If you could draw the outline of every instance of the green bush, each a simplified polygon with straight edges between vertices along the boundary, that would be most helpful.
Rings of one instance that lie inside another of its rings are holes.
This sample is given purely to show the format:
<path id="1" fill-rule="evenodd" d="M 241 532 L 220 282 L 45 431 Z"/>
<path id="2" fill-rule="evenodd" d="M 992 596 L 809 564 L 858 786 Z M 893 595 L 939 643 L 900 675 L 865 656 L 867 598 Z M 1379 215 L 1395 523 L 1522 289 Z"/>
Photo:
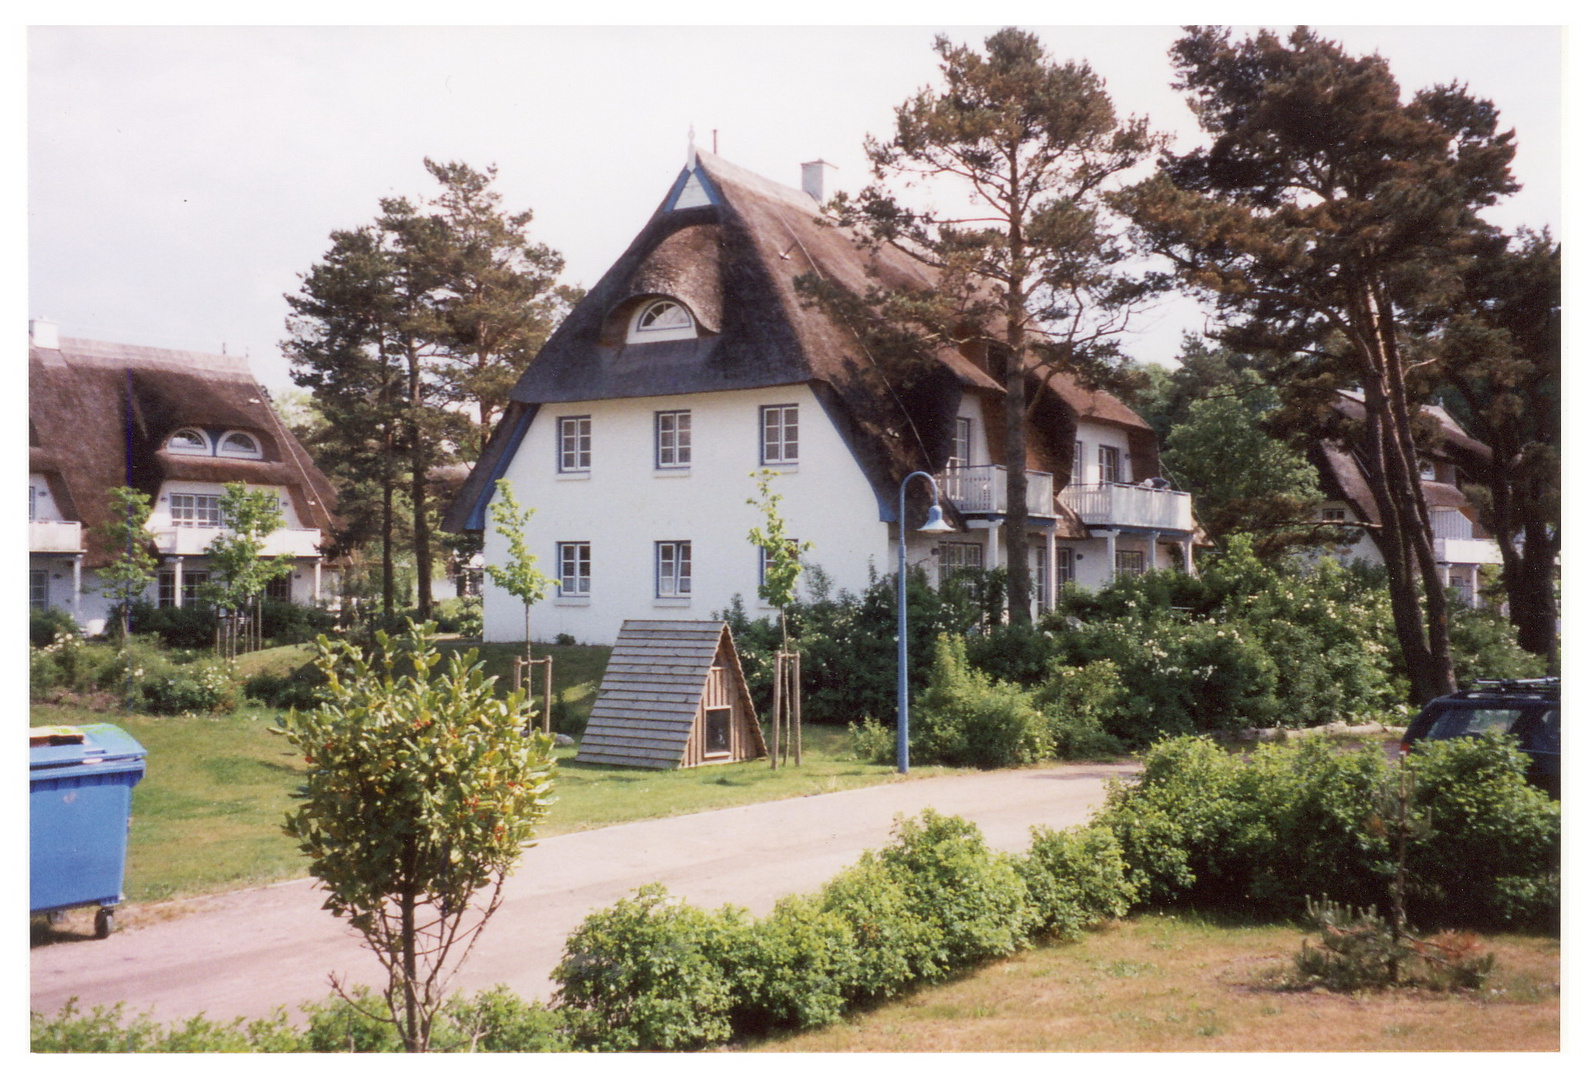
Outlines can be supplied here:
<path id="1" fill-rule="evenodd" d="M 690 1050 L 727 1040 L 731 1033 L 732 983 L 720 961 L 747 932 L 745 919 L 730 909 L 715 915 L 668 899 L 662 885 L 645 885 L 632 896 L 589 916 L 567 942 L 563 958 L 553 973 L 559 1003 L 572 1010 L 572 1037 L 578 1048 L 608 1051 Z"/>
<path id="2" fill-rule="evenodd" d="M 58 608 L 29 608 L 29 634 L 30 644 L 37 649 L 51 645 L 60 636 L 81 637 L 81 631 L 69 612 Z"/>
<path id="3" fill-rule="evenodd" d="M 457 634 L 466 639 L 480 639 L 483 629 L 482 603 L 480 596 L 446 598 L 436 603 L 433 610 L 433 619 L 441 633 Z"/>
<path id="4" fill-rule="evenodd" d="M 1038 826 L 1031 830 L 1032 844 L 1027 854 L 1016 866 L 1025 883 L 1031 905 L 1036 909 L 1039 932 L 1063 938 L 1074 938 L 1103 921 L 1125 916 L 1135 899 L 1121 847 L 1111 830 L 1096 825 L 1060 831 Z"/>
<path id="5" fill-rule="evenodd" d="M 1471 608 L 1459 605 L 1452 608 L 1450 627 L 1451 650 L 1458 682 L 1463 686 L 1480 679 L 1525 678 L 1545 675 L 1544 658 L 1527 652 L 1517 644 L 1515 628 L 1502 616 L 1485 608 Z"/>
<path id="6" fill-rule="evenodd" d="M 264 599 L 261 603 L 260 620 L 262 637 L 278 645 L 295 644 L 312 641 L 320 635 L 333 633 L 336 627 L 336 617 L 333 613 L 320 608 L 280 600 Z"/>
<path id="7" fill-rule="evenodd" d="M 142 710 L 159 715 L 175 715 L 189 713 L 217 713 L 231 710 L 239 704 L 239 684 L 232 664 L 225 660 L 214 658 L 181 664 L 164 661 L 135 672 L 137 700 Z"/>
<path id="8" fill-rule="evenodd" d="M 1398 765 L 1388 761 L 1378 746 L 1345 753 L 1320 738 L 1259 747 L 1249 760 L 1229 754 L 1202 738 L 1179 738 L 1160 742 L 1146 753 L 1144 773 L 1131 783 L 1114 786 L 1095 821 L 1115 833 L 1138 901 L 1149 904 L 1190 904 L 1274 915 L 1290 914 L 1303 895 L 1318 895 L 1352 906 L 1387 905 L 1395 858 L 1385 804 L 1398 781 Z M 1406 908 L 1413 921 L 1431 925 L 1536 925 L 1553 921 L 1559 902 L 1559 806 L 1525 782 L 1523 756 L 1504 738 L 1441 741 L 1413 758 L 1414 806 L 1427 824 L 1409 848 Z"/>
<path id="9" fill-rule="evenodd" d="M 853 755 L 858 759 L 867 763 L 883 765 L 892 764 L 896 759 L 896 726 L 888 727 L 870 717 L 865 717 L 861 723 L 848 725 L 849 737 Z"/>
<path id="10" fill-rule="evenodd" d="M 940 637 L 937 642 L 926 689 L 918 698 L 909 732 L 913 760 L 983 768 L 999 768 L 1034 763 L 1050 750 L 1046 721 L 1032 705 L 1026 692 L 1011 684 L 996 681 L 969 667 L 962 638 Z"/>
<path id="11" fill-rule="evenodd" d="M 739 939 L 740 947 L 727 959 L 733 994 L 733 1027 L 738 1035 L 763 1034 L 776 1030 L 801 1030 L 824 1026 L 839 1021 L 858 987 L 860 970 L 851 927 L 837 912 L 825 910 L 816 897 L 787 897 L 779 901 L 769 917 L 758 920 L 750 933 Z"/>
<path id="12" fill-rule="evenodd" d="M 189 604 L 183 607 L 160 606 L 144 601 L 135 601 L 129 607 L 129 631 L 135 635 L 152 636 L 169 648 L 207 648 L 215 645 L 216 621 L 214 612 L 208 604 Z"/>
<path id="13" fill-rule="evenodd" d="M 260 672 L 250 677 L 244 682 L 242 691 L 245 697 L 270 708 L 279 709 L 314 709 L 323 699 L 322 690 L 326 684 L 325 674 L 313 663 L 307 663 L 286 674 Z"/>
<path id="14" fill-rule="evenodd" d="M 839 918 L 851 929 L 855 966 L 847 1001 L 854 1006 L 886 1000 L 910 986 L 930 959 L 935 928 L 917 917 L 903 880 L 873 852 L 865 852 L 857 863 L 845 869 L 824 885 L 818 898 L 821 911 Z"/>
<path id="15" fill-rule="evenodd" d="M 1104 729 L 1103 718 L 1111 714 L 1124 693 L 1117 667 L 1111 660 L 1098 660 L 1077 668 L 1054 659 L 1032 700 L 1044 717 L 1051 756 L 1064 760 L 1098 760 L 1115 758 L 1125 753 L 1123 743 Z"/>
<path id="16" fill-rule="evenodd" d="M 927 927 L 926 947 L 912 957 L 913 975 L 923 981 L 939 981 L 980 962 L 1005 956 L 1027 946 L 1038 916 L 1011 858 L 990 851 L 976 826 L 965 820 L 926 809 L 918 819 L 897 819 L 895 841 L 879 852 L 879 861 L 901 884 L 909 916 Z"/>

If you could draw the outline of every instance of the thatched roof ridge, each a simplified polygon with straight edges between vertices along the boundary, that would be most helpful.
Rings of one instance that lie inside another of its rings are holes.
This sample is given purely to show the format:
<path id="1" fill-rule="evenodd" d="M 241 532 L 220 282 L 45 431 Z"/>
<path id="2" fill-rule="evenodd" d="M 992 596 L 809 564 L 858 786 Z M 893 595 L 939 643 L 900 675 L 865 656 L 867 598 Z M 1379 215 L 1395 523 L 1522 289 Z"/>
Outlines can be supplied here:
<path id="1" fill-rule="evenodd" d="M 846 440 L 875 490 L 882 520 L 895 520 L 898 483 L 912 470 L 939 470 L 950 453 L 957 406 L 965 390 L 999 398 L 1003 387 L 975 359 L 948 348 L 929 365 L 886 371 L 844 321 L 801 296 L 796 280 L 809 273 L 856 295 L 874 287 L 930 287 L 934 271 L 893 246 L 868 249 L 827 219 L 810 195 L 768 180 L 701 151 L 627 250 L 564 320 L 523 375 L 510 396 L 530 409 L 542 404 L 808 384 Z M 640 297 L 663 294 L 686 302 L 705 332 L 690 340 L 626 345 L 623 320 Z M 445 530 L 480 529 L 491 476 L 499 475 L 518 438 L 494 439 L 444 520 Z M 1147 425 L 1110 394 L 1086 391 L 1061 376 L 1044 392 L 1062 406 L 1048 415 L 1091 418 L 1149 432 Z M 1048 468 L 1064 484 L 1074 437 L 1073 424 L 1033 421 L 1033 467 Z M 710 204 L 671 210 L 671 198 L 691 177 L 708 193 Z"/>
<path id="2" fill-rule="evenodd" d="M 335 526 L 335 490 L 273 410 L 269 396 L 255 380 L 245 358 L 68 338 L 62 338 L 58 349 L 29 348 L 29 385 L 30 467 L 45 474 L 63 509 L 83 524 L 88 567 L 103 565 L 109 558 L 95 532 L 108 516 L 107 490 L 129 483 L 154 498 L 165 479 L 283 485 L 289 492 L 302 526 L 322 530 L 327 543 Z M 260 440 L 264 461 L 168 454 L 162 447 L 172 431 L 185 426 L 246 431 Z"/>

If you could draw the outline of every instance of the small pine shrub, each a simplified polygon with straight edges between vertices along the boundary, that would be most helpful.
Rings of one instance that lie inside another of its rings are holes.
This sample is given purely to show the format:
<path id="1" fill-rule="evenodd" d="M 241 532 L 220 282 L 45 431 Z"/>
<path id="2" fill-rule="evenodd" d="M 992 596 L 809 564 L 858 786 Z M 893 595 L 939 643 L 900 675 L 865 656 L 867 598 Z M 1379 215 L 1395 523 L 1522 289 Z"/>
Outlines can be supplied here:
<path id="1" fill-rule="evenodd" d="M 849 724 L 848 729 L 852 752 L 857 759 L 871 764 L 886 765 L 894 763 L 896 755 L 896 733 L 894 727 L 889 728 L 872 718 L 866 717 L 861 724 Z"/>
<path id="2" fill-rule="evenodd" d="M 1402 932 L 1370 907 L 1358 909 L 1337 904 L 1325 898 L 1319 901 L 1306 900 L 1308 917 L 1315 926 L 1318 940 L 1304 941 L 1293 965 L 1301 984 L 1345 992 L 1415 986 L 1441 991 L 1478 990 L 1493 970 L 1494 958 L 1474 935 L 1446 931 L 1426 940 Z"/>

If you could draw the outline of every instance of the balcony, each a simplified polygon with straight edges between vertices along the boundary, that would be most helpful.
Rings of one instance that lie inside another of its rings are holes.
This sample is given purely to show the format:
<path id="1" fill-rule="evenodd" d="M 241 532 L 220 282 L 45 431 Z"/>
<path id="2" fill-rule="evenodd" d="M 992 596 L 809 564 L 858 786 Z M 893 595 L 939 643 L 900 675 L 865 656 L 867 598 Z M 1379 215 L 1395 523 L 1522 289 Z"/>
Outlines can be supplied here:
<path id="1" fill-rule="evenodd" d="M 996 515 L 1005 514 L 1007 509 L 1007 468 L 998 464 L 947 469 L 936 478 L 942 494 L 963 514 Z M 1026 504 L 1028 515 L 1034 517 L 1052 518 L 1057 516 L 1053 500 L 1052 474 L 1038 471 L 1026 471 Z"/>
<path id="2" fill-rule="evenodd" d="M 157 550 L 163 555 L 184 556 L 197 556 L 205 554 L 207 547 L 224 531 L 220 528 L 185 526 L 178 526 L 154 532 L 154 538 Z M 267 556 L 288 555 L 298 557 L 314 557 L 320 554 L 318 547 L 322 535 L 317 529 L 278 529 L 265 537 L 261 554 Z"/>
<path id="3" fill-rule="evenodd" d="M 1194 528 L 1191 496 L 1184 492 L 1118 483 L 1066 486 L 1061 493 L 1062 502 L 1075 512 L 1084 524 L 1091 526 L 1140 528 L 1190 533 Z"/>
<path id="4" fill-rule="evenodd" d="M 29 548 L 32 553 L 78 553 L 82 551 L 81 523 L 74 521 L 57 521 L 29 520 Z"/>
<path id="5" fill-rule="evenodd" d="M 1442 537 L 1435 537 L 1435 558 L 1438 563 L 1488 565 L 1501 563 L 1502 559 L 1497 542 L 1491 539 Z"/>

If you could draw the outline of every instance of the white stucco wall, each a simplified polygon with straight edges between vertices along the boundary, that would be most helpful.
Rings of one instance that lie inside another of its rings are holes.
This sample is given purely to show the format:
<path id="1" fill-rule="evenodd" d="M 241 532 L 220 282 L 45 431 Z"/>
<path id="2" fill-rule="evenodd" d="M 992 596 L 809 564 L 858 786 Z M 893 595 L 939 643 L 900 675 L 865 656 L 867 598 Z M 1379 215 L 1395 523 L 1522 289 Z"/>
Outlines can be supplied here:
<path id="1" fill-rule="evenodd" d="M 1128 482 L 1133 475 L 1130 459 L 1129 435 L 1123 428 L 1081 419 L 1077 425 L 1076 441 L 1082 444 L 1084 468 L 1083 483 L 1092 484 L 1102 482 L 1099 460 L 1099 446 L 1109 446 L 1119 450 L 1119 481 Z"/>
<path id="2" fill-rule="evenodd" d="M 611 644 L 625 618 L 706 619 L 727 608 L 738 593 L 751 616 L 771 613 L 756 598 L 761 553 L 746 536 L 763 518 L 746 500 L 757 495 L 752 474 L 761 468 L 760 407 L 796 403 L 799 408 L 799 462 L 781 467 L 772 491 L 784 497 L 779 509 L 793 538 L 815 544 L 803 559 L 823 568 L 838 589 L 862 590 L 872 563 L 879 574 L 895 571 L 895 553 L 873 492 L 846 445 L 807 385 L 756 390 L 541 406 L 505 474 L 519 505 L 537 510 L 529 525 L 529 545 L 545 575 L 558 578 L 557 543 L 586 541 L 591 545 L 591 596 L 579 600 L 551 595 L 532 609 L 531 631 L 534 641 L 569 634 L 582 643 Z M 682 409 L 692 412 L 692 463 L 689 469 L 655 469 L 655 412 Z M 694 578 L 690 600 L 655 597 L 655 543 L 661 541 L 691 541 Z M 585 474 L 562 475 L 557 469 L 559 418 L 590 415 L 592 423 L 591 469 Z M 490 641 L 519 641 L 525 636 L 523 606 L 488 580 L 484 582 L 485 637 Z M 503 564 L 508 550 L 487 516 L 484 538 L 485 563 Z"/>

